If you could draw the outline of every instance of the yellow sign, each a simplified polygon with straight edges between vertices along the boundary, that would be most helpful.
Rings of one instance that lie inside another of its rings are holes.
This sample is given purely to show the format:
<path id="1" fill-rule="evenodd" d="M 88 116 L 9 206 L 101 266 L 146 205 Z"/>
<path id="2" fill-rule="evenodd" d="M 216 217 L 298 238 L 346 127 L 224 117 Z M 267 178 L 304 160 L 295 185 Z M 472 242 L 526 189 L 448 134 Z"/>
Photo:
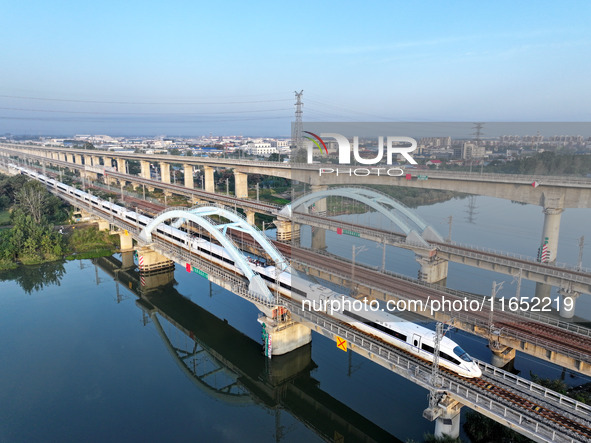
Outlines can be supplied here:
<path id="1" fill-rule="evenodd" d="M 127 230 L 124 230 L 124 235 L 127 235 L 125 236 L 129 235 Z"/>
<path id="2" fill-rule="evenodd" d="M 337 336 L 336 337 L 337 348 L 338 348 L 346 352 L 347 352 L 347 341 Z"/>

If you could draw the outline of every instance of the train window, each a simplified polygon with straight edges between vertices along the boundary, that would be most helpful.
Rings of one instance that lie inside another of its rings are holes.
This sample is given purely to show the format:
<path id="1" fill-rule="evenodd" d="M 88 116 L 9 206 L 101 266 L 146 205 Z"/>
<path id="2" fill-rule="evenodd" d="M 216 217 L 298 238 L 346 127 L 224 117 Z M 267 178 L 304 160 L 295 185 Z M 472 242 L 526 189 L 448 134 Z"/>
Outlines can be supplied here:
<path id="1" fill-rule="evenodd" d="M 387 327 L 377 323 L 368 320 L 358 315 L 344 309 L 343 314 L 364 323 L 389 335 L 399 339 L 406 342 L 407 336 Z"/>
<path id="2" fill-rule="evenodd" d="M 422 343 L 421 347 L 423 350 L 428 352 L 432 354 L 434 353 L 434 348 L 431 346 L 424 343 Z"/>
<path id="3" fill-rule="evenodd" d="M 456 346 L 453 350 L 454 354 L 456 355 L 463 360 L 467 362 L 472 362 L 472 360 L 471 358 L 466 351 L 463 350 L 460 346 Z"/>
<path id="4" fill-rule="evenodd" d="M 460 361 L 455 358 L 444 352 L 440 352 L 440 357 L 457 365 L 460 365 Z"/>

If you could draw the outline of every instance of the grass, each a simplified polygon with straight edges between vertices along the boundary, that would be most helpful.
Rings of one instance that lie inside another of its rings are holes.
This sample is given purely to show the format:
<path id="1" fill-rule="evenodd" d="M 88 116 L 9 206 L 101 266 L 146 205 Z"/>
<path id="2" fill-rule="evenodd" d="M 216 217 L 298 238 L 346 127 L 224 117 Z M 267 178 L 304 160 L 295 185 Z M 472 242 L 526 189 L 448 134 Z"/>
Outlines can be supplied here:
<path id="1" fill-rule="evenodd" d="M 0 211 L 0 226 L 5 226 L 10 224 L 10 212 L 6 210 L 2 211 Z"/>

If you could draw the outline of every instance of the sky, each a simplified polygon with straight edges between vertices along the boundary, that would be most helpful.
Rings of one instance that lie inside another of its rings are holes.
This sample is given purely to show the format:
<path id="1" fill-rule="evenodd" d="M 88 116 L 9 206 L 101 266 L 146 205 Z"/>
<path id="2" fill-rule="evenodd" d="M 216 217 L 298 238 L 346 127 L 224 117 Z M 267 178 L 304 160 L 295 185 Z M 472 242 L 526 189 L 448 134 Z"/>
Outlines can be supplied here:
<path id="1" fill-rule="evenodd" d="M 591 121 L 591 25 L 591 3 L 585 1 L 545 2 L 438 2 L 348 1 L 250 2 L 234 1 L 220 2 L 127 0 L 94 2 L 3 0 L 0 5 L 0 133 L 63 135 L 86 133 L 117 135 L 289 135 L 294 115 L 294 90 L 303 90 L 303 121 L 485 121 Z"/>

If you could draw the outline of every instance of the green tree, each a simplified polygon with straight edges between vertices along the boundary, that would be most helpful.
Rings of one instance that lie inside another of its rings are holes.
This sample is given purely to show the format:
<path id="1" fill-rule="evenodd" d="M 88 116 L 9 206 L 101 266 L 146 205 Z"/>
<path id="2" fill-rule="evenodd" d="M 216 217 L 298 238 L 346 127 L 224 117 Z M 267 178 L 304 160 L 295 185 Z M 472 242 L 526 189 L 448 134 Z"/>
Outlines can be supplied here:
<path id="1" fill-rule="evenodd" d="M 46 201 L 47 193 L 46 189 L 40 182 L 34 181 L 28 181 L 19 191 L 16 196 L 16 203 L 19 209 L 21 209 L 25 214 L 29 214 L 33 219 L 35 223 L 40 224 L 42 220 L 44 206 Z"/>

